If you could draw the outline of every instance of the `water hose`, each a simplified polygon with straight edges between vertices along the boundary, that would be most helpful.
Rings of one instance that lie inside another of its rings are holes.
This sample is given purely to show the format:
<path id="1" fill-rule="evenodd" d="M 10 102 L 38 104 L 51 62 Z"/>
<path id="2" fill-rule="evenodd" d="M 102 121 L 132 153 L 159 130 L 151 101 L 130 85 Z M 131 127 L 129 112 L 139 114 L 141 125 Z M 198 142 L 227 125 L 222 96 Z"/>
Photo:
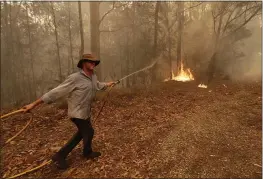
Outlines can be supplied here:
<path id="1" fill-rule="evenodd" d="M 12 179 L 10 178 L 15 178 L 26 174 L 32 172 L 45 166 L 50 164 L 52 161 L 51 159 L 47 161 L 38 166 L 31 169 L 25 171 L 21 173 L 8 177 L 6 178 Z M 111 85 L 109 89 L 103 98 L 104 100 L 102 105 L 98 113 L 98 114 L 94 120 L 95 121 L 100 115 L 104 107 L 106 102 L 106 98 L 108 97 L 111 90 L 116 84 L 120 83 L 119 79 L 118 81 L 117 81 Z M 31 122 L 33 118 L 32 115 L 30 120 L 23 129 L 19 131 L 16 135 L 6 141 L 6 143 L 8 143 L 16 137 L 23 131 L 26 129 Z M 1 119 L 5 117 L 7 117 L 14 114 L 25 111 L 22 109 L 15 111 L 11 113 L 9 113 L 5 115 L 1 116 Z M 5 178 L 5 175 L 2 177 Z"/>
<path id="2" fill-rule="evenodd" d="M 104 100 L 100 109 L 97 115 L 94 119 L 93 122 L 95 122 L 100 115 L 106 103 L 106 99 L 107 99 L 109 95 L 111 90 L 115 85 L 120 83 L 120 80 L 118 80 L 111 86 L 110 86 L 109 90 L 107 92 L 104 96 L 103 98 Z"/>
<path id="3" fill-rule="evenodd" d="M 24 127 L 12 137 L 8 139 L 5 143 L 6 144 L 10 143 L 10 142 L 23 132 L 29 125 L 32 121 L 33 120 L 33 116 L 32 114 L 30 119 Z"/>
<path id="4" fill-rule="evenodd" d="M 49 161 L 45 162 L 38 166 L 34 168 L 30 169 L 18 174 L 14 175 L 10 177 L 7 177 L 7 179 L 15 178 L 26 174 L 34 171 L 40 168 L 41 168 L 46 165 L 50 164 L 52 161 L 53 160 L 47 160 Z M 3 178 L 5 177 L 4 175 Z"/>
<path id="5" fill-rule="evenodd" d="M 117 81 L 111 85 L 107 93 L 105 94 L 103 103 L 98 113 L 98 114 L 94 120 L 95 122 L 100 115 L 105 105 L 107 97 L 108 97 L 111 90 L 115 85 L 121 83 L 119 82 L 133 75 L 151 68 L 155 65 L 158 60 L 157 58 L 153 63 L 146 67 L 130 74 L 125 76 Z M 36 167 L 25 171 L 16 175 L 14 175 L 7 178 L 15 178 L 26 174 L 30 172 L 32 172 L 38 169 L 43 167 L 44 166 L 49 164 L 53 161 L 51 159 Z M 32 117 L 30 120 L 23 129 L 19 131 L 16 135 L 6 141 L 6 143 L 8 143 L 14 139 L 16 137 L 23 131 L 26 129 L 31 122 L 32 121 Z M 25 111 L 22 109 L 20 109 L 4 115 L 0 117 L 0 119 L 6 118 L 6 117 Z M 5 176 L 4 174 L 3 179 Z"/>
<path id="6" fill-rule="evenodd" d="M 19 110 L 14 111 L 10 113 L 4 115 L 0 117 L 0 119 L 2 119 L 10 116 L 15 114 L 20 113 L 24 111 L 23 109 L 19 109 Z"/>

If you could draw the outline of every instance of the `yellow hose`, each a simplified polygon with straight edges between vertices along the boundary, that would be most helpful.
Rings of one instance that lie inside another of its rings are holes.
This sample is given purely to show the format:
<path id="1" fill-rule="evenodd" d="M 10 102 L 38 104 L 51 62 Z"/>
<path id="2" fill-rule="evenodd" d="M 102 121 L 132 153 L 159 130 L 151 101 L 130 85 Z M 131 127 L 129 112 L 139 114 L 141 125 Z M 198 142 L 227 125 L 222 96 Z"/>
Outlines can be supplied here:
<path id="1" fill-rule="evenodd" d="M 96 118 L 94 118 L 93 122 L 95 122 L 100 115 L 105 105 L 107 97 L 108 97 L 110 92 L 114 85 L 112 87 L 111 85 L 109 89 L 103 97 L 102 99 L 104 99 L 103 103 L 102 101 L 102 105 L 100 109 L 101 110 L 99 110 L 97 115 Z"/>
<path id="2" fill-rule="evenodd" d="M 14 175 L 10 177 L 8 177 L 8 179 L 15 178 L 26 174 L 34 171 L 40 168 L 41 168 L 46 165 L 50 164 L 52 161 L 51 159 L 38 166 L 34 168 L 30 169 L 18 174 Z M 113 85 L 109 88 L 109 90 L 108 91 L 103 98 L 105 98 L 105 99 L 102 106 L 101 107 L 98 113 L 98 114 L 95 119 L 96 120 L 99 116 L 100 115 L 103 108 L 106 102 L 106 98 L 108 97 L 110 90 L 111 92 L 112 87 L 114 87 L 117 83 Z M 23 129 L 19 131 L 16 135 L 6 141 L 7 144 L 9 142 L 21 133 L 31 122 L 33 118 L 30 119 L 30 120 Z M 1 119 L 17 113 L 25 111 L 22 109 L 19 110 L 15 111 L 2 116 L 1 115 Z M 2 177 L 5 178 L 5 175 Z"/>
<path id="3" fill-rule="evenodd" d="M 12 177 L 6 177 L 9 179 L 18 177 L 24 175 L 28 173 L 36 170 L 43 167 L 44 166 L 49 164 L 53 161 L 51 160 L 47 160 L 49 161 L 45 162 L 42 164 L 36 167 L 25 171 L 16 175 L 10 176 Z"/>
<path id="4" fill-rule="evenodd" d="M 25 111 L 23 110 L 25 109 L 21 109 L 14 111 L 10 113 L 4 115 L 0 117 L 0 119 L 2 119 L 15 114 L 18 113 Z"/>
<path id="5" fill-rule="evenodd" d="M 49 161 L 45 162 L 42 164 L 36 167 L 25 171 L 16 175 L 14 175 L 10 177 L 7 178 L 11 178 L 9 179 L 14 178 L 15 178 L 26 174 L 30 172 L 34 171 L 42 167 L 51 163 L 53 161 L 51 160 L 47 160 Z M 33 113 L 30 119 L 26 125 L 16 134 L 12 137 L 8 139 L 5 143 L 6 144 L 10 142 L 25 130 L 29 125 L 32 122 L 33 118 Z M 17 113 L 23 112 L 25 110 L 21 109 L 20 109 L 4 115 L 0 117 L 2 118 L 1 119 L 5 118 L 9 116 L 13 115 Z M 5 175 L 2 177 L 5 178 Z"/>
<path id="6" fill-rule="evenodd" d="M 33 118 L 32 115 L 30 119 L 28 122 L 23 128 L 24 129 L 22 129 L 16 134 L 12 137 L 8 139 L 5 143 L 6 144 L 7 144 L 13 140 L 15 138 L 26 129 L 31 122 L 32 122 Z"/>

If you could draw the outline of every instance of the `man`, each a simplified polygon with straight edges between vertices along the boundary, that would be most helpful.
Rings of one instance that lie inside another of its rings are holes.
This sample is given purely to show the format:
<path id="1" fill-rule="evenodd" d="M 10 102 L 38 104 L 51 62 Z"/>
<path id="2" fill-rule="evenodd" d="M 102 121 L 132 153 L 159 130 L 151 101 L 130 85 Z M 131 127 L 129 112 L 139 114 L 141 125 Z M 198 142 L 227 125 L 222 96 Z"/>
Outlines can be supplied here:
<path id="1" fill-rule="evenodd" d="M 114 82 L 104 83 L 97 81 L 97 77 L 94 73 L 94 68 L 101 62 L 90 54 L 84 54 L 78 63 L 77 67 L 81 69 L 79 72 L 74 73 L 67 77 L 65 81 L 55 88 L 45 94 L 39 99 L 32 103 L 23 107 L 25 113 L 34 108 L 43 102 L 48 104 L 63 96 L 68 95 L 68 114 L 72 122 L 77 126 L 78 130 L 73 136 L 52 158 L 53 161 L 57 164 L 59 169 L 65 169 L 69 167 L 66 161 L 67 156 L 79 142 L 83 139 L 84 147 L 83 152 L 83 156 L 88 159 L 92 159 L 100 156 L 102 154 L 99 152 L 94 152 L 92 149 L 92 141 L 94 133 L 94 130 L 91 124 L 91 104 L 94 98 L 97 91 L 106 89 L 106 88 L 115 84 Z"/>

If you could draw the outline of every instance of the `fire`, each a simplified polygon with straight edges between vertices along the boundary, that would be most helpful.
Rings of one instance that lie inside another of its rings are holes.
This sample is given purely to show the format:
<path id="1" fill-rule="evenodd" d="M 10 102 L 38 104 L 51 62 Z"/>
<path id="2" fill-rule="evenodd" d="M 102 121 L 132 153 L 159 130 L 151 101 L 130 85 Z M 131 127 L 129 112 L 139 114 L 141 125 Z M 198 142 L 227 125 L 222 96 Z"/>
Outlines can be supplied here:
<path id="1" fill-rule="evenodd" d="M 172 81 L 173 80 L 185 82 L 186 81 L 190 81 L 194 80 L 194 78 L 190 70 L 190 69 L 183 70 L 181 67 L 180 73 L 176 76 L 175 77 L 173 73 Z"/>
<path id="2" fill-rule="evenodd" d="M 198 87 L 203 88 L 207 88 L 207 85 L 201 83 L 201 84 L 198 85 Z"/>
<path id="3" fill-rule="evenodd" d="M 181 61 L 181 66 L 180 71 L 176 77 L 173 72 L 172 70 L 172 80 L 186 82 L 186 81 L 190 81 L 194 80 L 194 78 L 190 70 L 191 69 L 188 69 L 184 70 L 184 67 L 182 62 Z M 164 80 L 166 81 L 170 80 L 168 79 Z"/>

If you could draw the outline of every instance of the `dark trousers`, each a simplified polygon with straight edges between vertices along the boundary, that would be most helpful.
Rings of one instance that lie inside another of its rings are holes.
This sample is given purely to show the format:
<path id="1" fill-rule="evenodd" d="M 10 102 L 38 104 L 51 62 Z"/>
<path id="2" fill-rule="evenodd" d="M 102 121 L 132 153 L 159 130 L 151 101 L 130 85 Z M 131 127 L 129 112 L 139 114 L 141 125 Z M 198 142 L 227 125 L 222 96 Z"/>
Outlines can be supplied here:
<path id="1" fill-rule="evenodd" d="M 68 142 L 59 150 L 57 154 L 63 158 L 66 158 L 69 153 L 76 147 L 79 142 L 83 139 L 84 148 L 83 149 L 83 155 L 85 156 L 90 154 L 91 152 L 92 154 L 92 141 L 94 134 L 94 130 L 91 124 L 91 123 L 90 119 L 84 120 L 85 119 L 71 118 L 71 121 L 77 126 L 78 130 Z"/>

